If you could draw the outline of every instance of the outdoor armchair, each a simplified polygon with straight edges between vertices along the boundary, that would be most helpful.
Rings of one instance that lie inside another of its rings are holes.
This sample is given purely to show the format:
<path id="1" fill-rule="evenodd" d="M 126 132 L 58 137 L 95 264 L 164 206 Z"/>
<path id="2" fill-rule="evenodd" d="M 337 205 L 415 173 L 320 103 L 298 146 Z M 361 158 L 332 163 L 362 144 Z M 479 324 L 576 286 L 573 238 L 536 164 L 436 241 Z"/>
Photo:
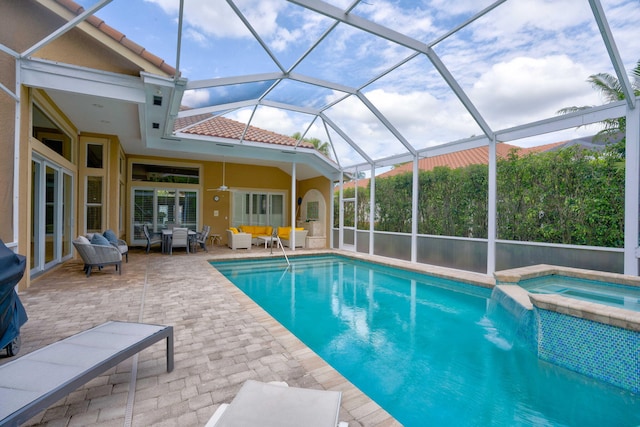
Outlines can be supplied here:
<path id="1" fill-rule="evenodd" d="M 106 230 L 103 234 L 97 233 L 87 233 L 86 236 L 89 241 L 92 241 L 94 234 L 98 234 L 104 237 L 108 242 L 110 244 L 119 250 L 120 253 L 124 256 L 127 263 L 128 263 L 128 253 L 129 249 L 127 243 L 123 239 L 119 239 L 112 230 Z"/>
<path id="2" fill-rule="evenodd" d="M 250 233 L 235 232 L 230 229 L 226 229 L 227 233 L 228 245 L 232 250 L 239 249 L 251 249 L 252 241 L 252 237 Z"/>
<path id="3" fill-rule="evenodd" d="M 88 278 L 91 274 L 92 268 L 95 267 L 101 268 L 106 265 L 115 265 L 116 270 L 121 274 L 121 269 L 122 255 L 118 249 L 111 245 L 99 245 L 90 243 L 86 238 L 84 239 L 78 238 L 72 242 L 78 252 L 84 263 L 84 270 Z"/>
<path id="4" fill-rule="evenodd" d="M 291 238 L 291 227 L 279 227 L 277 231 L 278 236 L 282 243 L 282 245 L 293 249 Z M 295 247 L 305 247 L 306 241 L 306 237 L 308 233 L 308 230 L 301 228 L 295 228 L 294 232 L 295 236 Z"/>

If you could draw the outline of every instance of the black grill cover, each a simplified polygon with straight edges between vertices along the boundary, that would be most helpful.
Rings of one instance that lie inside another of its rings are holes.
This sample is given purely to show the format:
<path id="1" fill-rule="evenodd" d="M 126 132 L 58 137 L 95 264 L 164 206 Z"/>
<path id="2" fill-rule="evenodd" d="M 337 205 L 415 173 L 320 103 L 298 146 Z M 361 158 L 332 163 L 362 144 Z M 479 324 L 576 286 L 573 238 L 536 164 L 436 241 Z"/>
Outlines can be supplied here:
<path id="1" fill-rule="evenodd" d="M 26 265 L 26 257 L 16 254 L 6 246 L 2 240 L 0 240 L 0 349 L 2 349 L 19 335 L 19 329 L 27 320 L 27 316 L 23 306 L 14 288 L 23 276 Z"/>

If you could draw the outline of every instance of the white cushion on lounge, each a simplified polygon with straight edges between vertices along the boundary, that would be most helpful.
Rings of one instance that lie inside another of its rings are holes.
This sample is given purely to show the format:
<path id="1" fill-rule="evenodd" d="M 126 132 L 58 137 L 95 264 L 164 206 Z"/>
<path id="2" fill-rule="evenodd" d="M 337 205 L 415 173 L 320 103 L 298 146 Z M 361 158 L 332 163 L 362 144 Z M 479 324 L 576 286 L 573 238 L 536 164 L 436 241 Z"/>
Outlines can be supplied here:
<path id="1" fill-rule="evenodd" d="M 222 405 L 205 426 L 208 427 L 297 427 L 301 426 L 310 427 L 337 427 L 342 392 L 288 387 L 278 384 L 269 384 L 252 380 L 247 380 L 231 403 L 227 406 Z"/>

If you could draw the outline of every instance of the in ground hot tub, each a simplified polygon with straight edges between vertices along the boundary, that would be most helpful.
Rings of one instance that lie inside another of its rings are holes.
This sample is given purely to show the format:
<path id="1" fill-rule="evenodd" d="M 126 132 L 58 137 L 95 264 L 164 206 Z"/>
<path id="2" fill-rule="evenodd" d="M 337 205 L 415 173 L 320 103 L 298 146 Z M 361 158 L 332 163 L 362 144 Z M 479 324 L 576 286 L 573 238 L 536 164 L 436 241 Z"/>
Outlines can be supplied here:
<path id="1" fill-rule="evenodd" d="M 506 304 L 517 304 L 528 311 L 531 325 L 529 334 L 539 358 L 608 382 L 640 394 L 640 372 L 637 368 L 640 364 L 640 277 L 547 265 L 537 265 L 503 271 L 495 273 L 496 285 L 492 298 L 507 300 Z"/>
<path id="2" fill-rule="evenodd" d="M 558 295 L 579 300 L 640 312 L 640 287 L 619 284 L 603 281 L 590 280 L 567 276 L 554 274 L 522 280 L 517 284 L 529 292 L 535 294 L 547 294 Z"/>

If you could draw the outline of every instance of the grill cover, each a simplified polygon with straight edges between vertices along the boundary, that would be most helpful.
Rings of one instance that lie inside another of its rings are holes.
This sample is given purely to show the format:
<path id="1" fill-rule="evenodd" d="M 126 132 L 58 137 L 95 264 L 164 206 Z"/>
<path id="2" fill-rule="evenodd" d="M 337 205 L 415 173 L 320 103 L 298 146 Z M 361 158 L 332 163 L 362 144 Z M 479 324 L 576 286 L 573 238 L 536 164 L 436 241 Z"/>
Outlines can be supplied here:
<path id="1" fill-rule="evenodd" d="M 26 265 L 26 257 L 16 254 L 6 246 L 2 240 L 0 240 L 0 349 L 2 349 L 19 335 L 19 329 L 27 320 L 27 316 L 24 308 L 14 288 L 23 276 Z"/>

